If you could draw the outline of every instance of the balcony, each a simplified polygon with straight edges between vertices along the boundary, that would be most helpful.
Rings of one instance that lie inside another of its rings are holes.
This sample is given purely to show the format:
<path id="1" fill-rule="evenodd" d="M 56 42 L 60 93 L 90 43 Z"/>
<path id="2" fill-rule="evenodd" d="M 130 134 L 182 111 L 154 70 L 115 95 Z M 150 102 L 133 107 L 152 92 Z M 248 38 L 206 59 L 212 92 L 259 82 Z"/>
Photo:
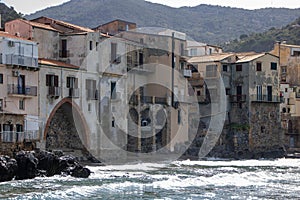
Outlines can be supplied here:
<path id="1" fill-rule="evenodd" d="M 195 71 L 189 79 L 188 77 L 189 84 L 193 87 L 202 87 L 204 84 L 204 79 L 201 75 L 200 73 L 196 72 Z"/>
<path id="2" fill-rule="evenodd" d="M 128 64 L 127 69 L 127 71 L 130 71 L 141 74 L 146 73 L 151 73 L 155 72 L 155 67 L 153 66 L 154 67 L 142 65 L 138 65 L 138 63 L 135 64 L 132 65 L 134 66 L 129 66 Z"/>
<path id="3" fill-rule="evenodd" d="M 87 92 L 86 96 L 87 94 L 86 98 L 87 96 L 87 100 L 98 100 L 99 99 L 98 96 L 98 90 L 91 89 L 87 89 L 86 92 Z"/>
<path id="4" fill-rule="evenodd" d="M 246 102 L 246 95 L 230 95 L 230 102 L 233 103 L 239 103 Z"/>
<path id="5" fill-rule="evenodd" d="M 48 89 L 48 97 L 57 99 L 58 98 L 59 98 L 61 94 L 61 90 L 60 90 L 61 88 L 53 86 L 49 86 Z"/>
<path id="6" fill-rule="evenodd" d="M 187 78 L 191 78 L 192 76 L 192 70 L 188 69 L 183 69 L 182 72 L 183 76 Z"/>
<path id="7" fill-rule="evenodd" d="M 155 104 L 168 105 L 168 103 L 167 98 L 163 97 L 147 96 L 140 96 L 140 97 L 139 99 L 139 95 L 132 95 L 130 98 L 129 103 L 132 105 L 138 105 L 139 103 L 144 104 Z"/>
<path id="8" fill-rule="evenodd" d="M 12 96 L 16 96 L 29 97 L 37 96 L 37 86 L 28 86 L 22 87 L 12 84 L 8 84 L 8 95 Z"/>
<path id="9" fill-rule="evenodd" d="M 39 136 L 38 131 L 28 131 L 22 132 L 8 131 L 4 131 L 0 133 L 1 135 L 1 141 L 4 143 L 21 143 L 25 141 L 32 141 L 39 140 Z"/>
<path id="10" fill-rule="evenodd" d="M 67 58 L 71 55 L 70 54 L 69 50 L 60 50 L 59 53 L 59 57 L 62 58 Z"/>
<path id="11" fill-rule="evenodd" d="M 6 56 L 6 62 L 2 63 L 4 64 L 11 65 L 26 66 L 27 67 L 38 68 L 38 59 L 36 58 L 24 56 L 9 54 L 7 55 Z"/>
<path id="12" fill-rule="evenodd" d="M 68 88 L 68 97 L 71 98 L 79 98 L 79 88 Z"/>
<path id="13" fill-rule="evenodd" d="M 281 101 L 280 96 L 272 95 L 273 96 L 269 95 L 252 95 L 251 98 L 251 102 L 255 102 L 270 103 L 281 103 Z"/>

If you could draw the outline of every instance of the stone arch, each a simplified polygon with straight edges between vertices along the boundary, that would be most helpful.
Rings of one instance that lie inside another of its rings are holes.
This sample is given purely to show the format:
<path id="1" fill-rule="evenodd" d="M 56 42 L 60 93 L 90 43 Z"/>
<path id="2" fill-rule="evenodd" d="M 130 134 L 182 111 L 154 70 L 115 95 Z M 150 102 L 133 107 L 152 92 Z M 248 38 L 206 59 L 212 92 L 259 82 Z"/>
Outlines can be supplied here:
<path id="1" fill-rule="evenodd" d="M 71 149 L 73 144 L 74 145 L 78 147 L 81 145 L 83 149 L 80 149 L 86 153 L 89 146 L 89 129 L 87 123 L 79 106 L 69 98 L 64 98 L 58 103 L 56 105 L 51 112 L 47 120 L 44 132 L 44 140 L 46 143 L 46 150 L 47 148 L 47 140 L 49 135 L 51 134 L 55 134 L 53 130 L 53 124 L 50 124 L 57 118 L 59 114 L 63 115 L 63 119 L 61 121 L 67 120 L 73 128 L 69 131 L 77 131 L 72 133 L 74 138 L 75 138 L 76 142 L 70 143 L 70 145 L 65 147 L 66 148 L 70 147 Z M 63 144 L 59 145 L 57 144 L 58 149 L 59 148 L 64 148 Z M 60 136 L 58 132 L 56 138 L 60 137 Z M 66 131 L 68 127 L 63 127 L 61 129 L 65 128 Z M 56 128 L 60 128 L 60 127 L 56 127 Z M 67 143 L 67 141 L 64 142 Z M 75 122 L 76 119 L 76 124 Z"/>

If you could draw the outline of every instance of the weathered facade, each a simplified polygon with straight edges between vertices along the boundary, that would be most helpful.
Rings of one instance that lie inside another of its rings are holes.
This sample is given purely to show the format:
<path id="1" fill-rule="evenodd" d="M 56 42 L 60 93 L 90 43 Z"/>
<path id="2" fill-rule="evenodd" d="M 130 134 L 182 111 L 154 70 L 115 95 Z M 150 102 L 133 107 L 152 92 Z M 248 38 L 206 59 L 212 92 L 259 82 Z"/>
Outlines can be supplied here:
<path id="1" fill-rule="evenodd" d="M 0 32 L 0 122 L 1 144 L 0 152 L 4 153 L 8 153 L 16 148 L 24 146 L 24 142 L 34 141 L 39 139 L 38 130 L 39 121 L 38 110 L 38 72 L 39 68 L 38 63 L 38 52 L 37 43 L 27 40 L 2 32 Z"/>
<path id="2" fill-rule="evenodd" d="M 285 134 L 285 144 L 290 152 L 299 151 L 300 149 L 300 112 L 300 80 L 299 82 L 300 74 L 299 72 L 300 68 L 300 46 L 296 45 L 291 45 L 283 43 L 276 43 L 273 50 L 270 52 L 280 57 L 280 70 L 282 102 L 281 106 L 282 124 Z"/>

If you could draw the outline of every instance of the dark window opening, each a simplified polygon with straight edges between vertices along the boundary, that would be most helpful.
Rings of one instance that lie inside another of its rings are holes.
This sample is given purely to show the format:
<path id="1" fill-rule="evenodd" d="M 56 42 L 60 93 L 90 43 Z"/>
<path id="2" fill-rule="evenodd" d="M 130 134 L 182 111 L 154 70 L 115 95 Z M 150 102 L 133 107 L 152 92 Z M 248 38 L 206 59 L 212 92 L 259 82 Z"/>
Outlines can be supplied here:
<path id="1" fill-rule="evenodd" d="M 271 70 L 277 70 L 277 63 L 272 62 L 271 65 Z"/>
<path id="2" fill-rule="evenodd" d="M 242 71 L 242 65 L 236 65 L 236 71 Z"/>
<path id="3" fill-rule="evenodd" d="M 256 65 L 256 71 L 262 71 L 262 63 L 261 62 L 257 62 Z"/>
<path id="4" fill-rule="evenodd" d="M 54 87 L 58 87 L 58 76 L 56 75 L 47 74 L 46 77 L 46 86 Z"/>
<path id="5" fill-rule="evenodd" d="M 226 72 L 228 71 L 228 66 L 227 65 L 223 65 L 223 71 Z"/>
<path id="6" fill-rule="evenodd" d="M 0 74 L 0 84 L 3 84 L 3 74 Z"/>
<path id="7" fill-rule="evenodd" d="M 90 40 L 89 45 L 90 50 L 93 50 L 93 42 L 91 41 Z"/>
<path id="8" fill-rule="evenodd" d="M 68 57 L 67 48 L 67 40 L 66 39 L 62 39 L 61 42 L 61 57 L 63 58 L 67 58 Z"/>
<path id="9" fill-rule="evenodd" d="M 116 99 L 117 94 L 116 96 L 117 93 L 116 92 L 116 82 L 111 82 L 111 99 Z"/>

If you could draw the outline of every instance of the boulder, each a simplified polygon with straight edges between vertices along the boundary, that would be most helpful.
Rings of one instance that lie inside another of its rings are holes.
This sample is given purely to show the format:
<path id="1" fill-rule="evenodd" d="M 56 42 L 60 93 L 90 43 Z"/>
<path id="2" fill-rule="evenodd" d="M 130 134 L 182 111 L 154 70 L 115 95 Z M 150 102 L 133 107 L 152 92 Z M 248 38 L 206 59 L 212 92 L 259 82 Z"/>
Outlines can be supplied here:
<path id="1" fill-rule="evenodd" d="M 16 176 L 18 168 L 17 162 L 16 160 L 11 158 L 7 156 L 0 156 L 0 182 L 10 181 Z"/>
<path id="2" fill-rule="evenodd" d="M 38 163 L 38 170 L 46 171 L 45 172 L 44 174 L 47 176 L 51 176 L 62 173 L 59 170 L 59 157 L 53 153 L 51 152 L 43 151 L 41 151 L 36 153 L 36 156 L 39 162 Z"/>
<path id="3" fill-rule="evenodd" d="M 34 152 L 29 152 L 21 151 L 16 154 L 15 158 L 17 162 L 18 166 L 18 170 L 16 175 L 16 179 L 18 180 L 29 179 L 35 178 L 38 174 L 38 168 L 37 170 L 38 163 L 38 159 L 34 156 Z"/>

